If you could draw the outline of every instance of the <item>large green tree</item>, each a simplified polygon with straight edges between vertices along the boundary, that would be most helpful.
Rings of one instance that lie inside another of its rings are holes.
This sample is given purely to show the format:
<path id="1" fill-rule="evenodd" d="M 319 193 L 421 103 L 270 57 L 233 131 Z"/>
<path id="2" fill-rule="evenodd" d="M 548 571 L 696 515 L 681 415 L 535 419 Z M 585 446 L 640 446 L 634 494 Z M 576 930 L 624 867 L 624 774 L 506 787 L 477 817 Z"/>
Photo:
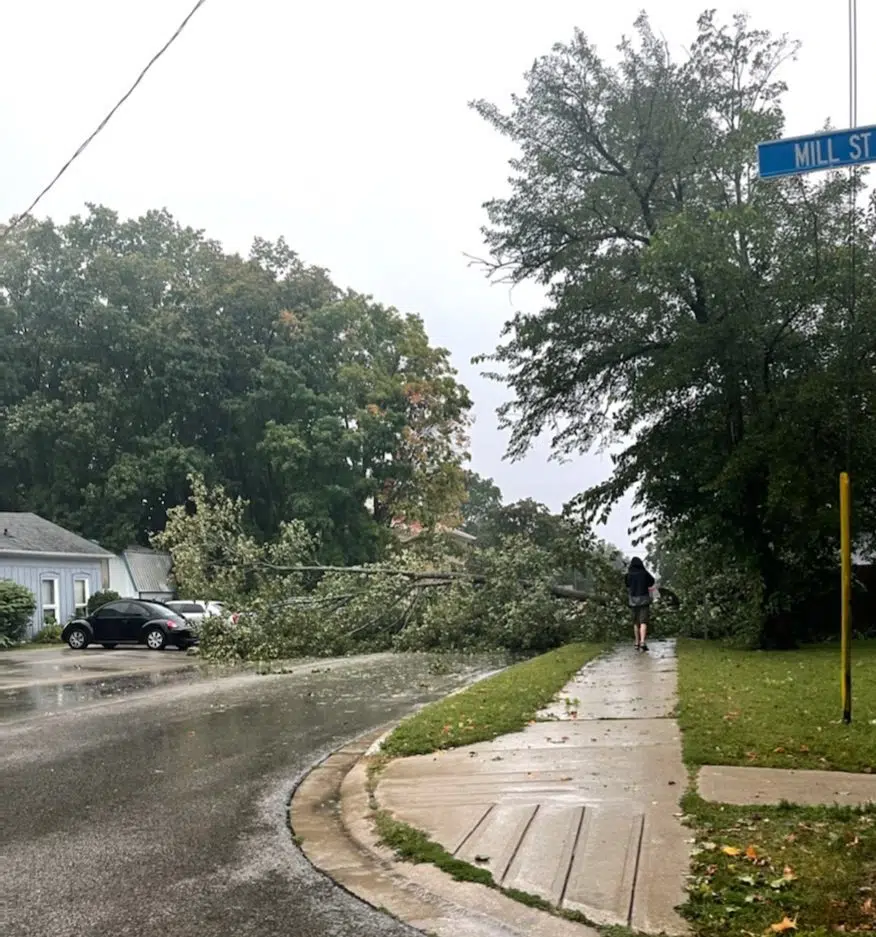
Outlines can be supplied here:
<path id="1" fill-rule="evenodd" d="M 501 490 L 491 478 L 486 478 L 471 470 L 466 470 L 464 478 L 466 493 L 466 499 L 462 507 L 463 523 L 465 531 L 479 538 L 483 528 L 493 513 L 501 508 L 503 503 Z"/>
<path id="2" fill-rule="evenodd" d="M 333 561 L 374 559 L 387 539 L 391 518 L 400 514 L 427 523 L 457 518 L 462 500 L 469 399 L 451 367 L 447 351 L 431 346 L 421 320 L 335 286 L 324 269 L 305 265 L 283 241 L 255 240 L 249 258 L 225 253 L 219 244 L 160 210 L 126 221 L 104 207 L 94 207 L 63 225 L 33 220 L 0 243 L 0 508 L 35 511 L 114 548 L 147 541 L 150 533 L 163 530 L 169 509 L 186 501 L 192 471 L 248 500 L 254 536 L 272 538 L 286 521 L 301 520 L 318 540 L 322 557 Z"/>
<path id="3" fill-rule="evenodd" d="M 617 66 L 606 64 L 582 32 L 533 64 L 525 89 L 507 113 L 487 102 L 475 102 L 482 116 L 517 145 L 510 196 L 487 203 L 491 272 L 517 281 L 532 278 L 547 287 L 546 308 L 518 315 L 506 326 L 505 341 L 493 357 L 515 395 L 501 414 L 512 431 L 511 454 L 519 457 L 544 429 L 553 429 L 553 447 L 559 455 L 585 450 L 599 442 L 627 441 L 608 482 L 583 494 L 578 505 L 587 516 L 602 516 L 631 487 L 652 522 L 721 548 L 721 562 L 749 571 L 760 592 L 757 637 L 765 646 L 792 642 L 794 609 L 820 588 L 836 557 L 837 473 L 849 467 L 855 480 L 857 524 L 863 533 L 876 523 L 876 340 L 876 212 L 873 201 L 856 212 L 857 299 L 850 303 L 849 188 L 855 184 L 839 173 L 767 183 L 757 180 L 755 143 L 783 134 L 779 68 L 797 49 L 790 41 L 752 28 L 744 15 L 725 26 L 706 13 L 684 58 L 676 61 L 643 14 L 633 37 L 622 42 Z"/>

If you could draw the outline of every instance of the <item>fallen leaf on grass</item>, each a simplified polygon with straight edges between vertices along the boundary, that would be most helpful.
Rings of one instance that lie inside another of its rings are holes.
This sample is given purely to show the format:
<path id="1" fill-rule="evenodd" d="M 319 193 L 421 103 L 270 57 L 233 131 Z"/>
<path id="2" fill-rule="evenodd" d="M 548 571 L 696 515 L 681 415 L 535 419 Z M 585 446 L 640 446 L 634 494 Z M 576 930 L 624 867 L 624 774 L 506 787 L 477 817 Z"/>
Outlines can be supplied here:
<path id="1" fill-rule="evenodd" d="M 753 861 L 757 859 L 759 854 L 755 845 L 749 845 L 746 850 L 745 854 L 748 859 Z"/>
<path id="2" fill-rule="evenodd" d="M 782 921 L 772 924 L 770 929 L 776 933 L 784 933 L 790 930 L 796 930 L 797 926 L 796 919 L 793 920 L 786 916 L 785 916 Z"/>
<path id="3" fill-rule="evenodd" d="M 724 845 L 722 848 L 722 851 L 725 855 L 733 857 L 740 855 L 742 850 L 737 847 Z"/>
<path id="4" fill-rule="evenodd" d="M 783 877 L 786 881 L 790 882 L 796 880 L 797 877 L 793 870 L 791 866 L 785 866 L 783 872 Z"/>

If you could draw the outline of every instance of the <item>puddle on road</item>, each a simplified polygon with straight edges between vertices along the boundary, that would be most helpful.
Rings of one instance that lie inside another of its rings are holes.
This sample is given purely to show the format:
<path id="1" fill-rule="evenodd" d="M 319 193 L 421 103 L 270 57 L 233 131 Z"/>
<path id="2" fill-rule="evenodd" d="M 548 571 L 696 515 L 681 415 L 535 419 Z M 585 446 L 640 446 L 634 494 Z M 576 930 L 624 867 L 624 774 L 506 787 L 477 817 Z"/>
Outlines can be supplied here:
<path id="1" fill-rule="evenodd" d="M 63 684 L 50 684 L 16 688 L 4 691 L 0 700 L 0 722 L 6 722 L 28 716 L 46 714 L 93 702 L 117 698 L 134 693 L 165 686 L 183 683 L 189 683 L 204 679 L 203 675 L 193 668 L 173 671 L 121 676 L 117 678 L 86 680 Z"/>
<path id="2" fill-rule="evenodd" d="M 490 672 L 511 662 L 506 654 L 400 654 L 383 667 L 375 667 L 375 662 L 366 658 L 354 662 L 333 660 L 273 662 L 269 665 L 237 664 L 195 664 L 191 667 L 80 680 L 75 682 L 44 684 L 0 690 L 0 724 L 41 715 L 49 715 L 99 701 L 118 699 L 162 687 L 208 681 L 236 674 L 251 673 L 261 684 L 260 692 L 279 691 L 287 685 L 284 676 L 305 683 L 301 688 L 301 701 L 314 708 L 330 707 L 346 716 L 355 716 L 362 707 L 361 679 L 370 680 L 370 690 L 374 698 L 383 701 L 400 701 L 415 693 L 428 692 L 432 686 L 452 685 Z M 255 705 L 261 708 L 273 708 L 276 704 L 272 692 L 266 699 Z"/>

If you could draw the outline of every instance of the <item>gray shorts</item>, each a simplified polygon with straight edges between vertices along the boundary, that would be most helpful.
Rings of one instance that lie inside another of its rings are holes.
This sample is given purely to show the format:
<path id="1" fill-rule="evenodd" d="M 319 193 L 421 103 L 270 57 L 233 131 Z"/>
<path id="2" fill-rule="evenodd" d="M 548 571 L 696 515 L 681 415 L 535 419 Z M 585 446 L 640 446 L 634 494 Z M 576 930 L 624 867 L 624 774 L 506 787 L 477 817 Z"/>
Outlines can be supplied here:
<path id="1" fill-rule="evenodd" d="M 649 623 L 650 613 L 650 605 L 641 605 L 631 607 L 634 625 L 646 625 Z"/>

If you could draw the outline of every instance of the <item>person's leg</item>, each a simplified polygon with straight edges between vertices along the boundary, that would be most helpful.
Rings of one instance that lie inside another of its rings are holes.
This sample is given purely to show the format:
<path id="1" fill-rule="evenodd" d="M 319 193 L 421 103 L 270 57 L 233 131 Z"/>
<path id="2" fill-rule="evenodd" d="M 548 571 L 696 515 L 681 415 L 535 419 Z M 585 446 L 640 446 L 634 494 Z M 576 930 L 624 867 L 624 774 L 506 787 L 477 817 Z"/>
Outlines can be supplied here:
<path id="1" fill-rule="evenodd" d="M 634 631 L 634 640 L 636 649 L 639 649 L 641 641 L 640 640 L 640 632 L 638 608 L 632 607 L 632 615 Z"/>
<path id="2" fill-rule="evenodd" d="M 649 617 L 649 606 L 641 606 L 640 625 L 640 640 L 639 645 L 642 650 L 647 650 L 647 645 L 646 641 Z"/>

